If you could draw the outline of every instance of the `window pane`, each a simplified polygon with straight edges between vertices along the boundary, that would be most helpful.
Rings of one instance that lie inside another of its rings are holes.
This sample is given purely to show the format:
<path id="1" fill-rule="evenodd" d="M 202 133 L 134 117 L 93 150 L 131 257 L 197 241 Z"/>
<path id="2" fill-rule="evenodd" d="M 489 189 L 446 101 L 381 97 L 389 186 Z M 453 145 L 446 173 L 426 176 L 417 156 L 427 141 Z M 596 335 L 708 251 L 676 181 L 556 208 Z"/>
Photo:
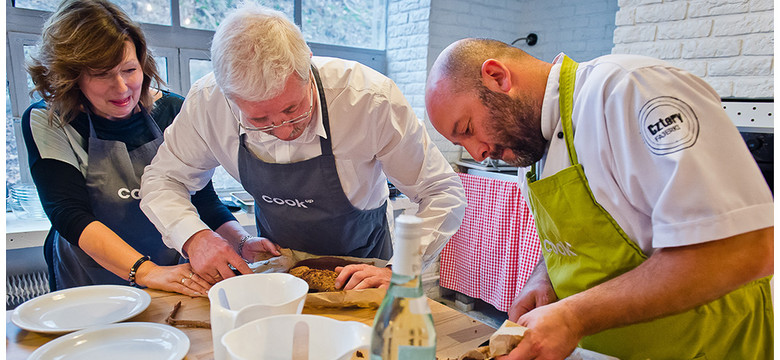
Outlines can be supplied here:
<path id="1" fill-rule="evenodd" d="M 215 30 L 225 15 L 227 11 L 236 7 L 241 2 L 237 0 L 179 0 L 180 8 L 181 26 L 189 28 L 209 30 Z M 293 0 L 261 0 L 256 2 L 260 4 L 280 11 L 286 14 L 291 20 L 293 17 Z"/>
<path id="2" fill-rule="evenodd" d="M 166 84 L 168 84 L 170 80 L 168 77 L 167 66 L 167 57 L 163 56 L 154 56 L 155 61 L 157 70 L 160 76 Z"/>
<path id="3" fill-rule="evenodd" d="M 140 1 L 136 0 L 112 0 L 112 2 L 122 7 L 133 20 L 146 23 L 165 25 L 171 25 L 171 13 L 170 0 L 144 0 Z"/>
<path id="4" fill-rule="evenodd" d="M 23 48 L 26 63 L 30 63 L 32 54 L 37 54 L 38 50 L 38 45 L 25 45 Z M 30 91 L 35 87 L 29 74 L 29 73 L 25 72 L 26 76 L 27 86 L 28 91 Z M 41 95 L 36 91 L 32 96 L 30 103 L 36 102 L 42 99 Z M 19 113 L 21 114 L 21 110 Z"/>
<path id="5" fill-rule="evenodd" d="M 189 59 L 190 84 L 194 84 L 197 80 L 206 75 L 212 71 L 212 66 L 210 60 L 195 59 Z"/>
<path id="6" fill-rule="evenodd" d="M 9 190 L 11 185 L 16 184 L 21 182 L 21 175 L 22 171 L 27 171 L 27 158 L 20 159 L 24 162 L 20 164 L 19 151 L 18 146 L 23 146 L 23 141 L 17 136 L 21 136 L 21 119 L 14 119 L 12 113 L 10 98 L 10 84 L 6 80 L 6 195 L 10 194 Z M 23 50 L 25 57 L 25 62 L 31 61 L 31 55 L 37 52 L 37 45 L 24 45 Z M 29 74 L 25 72 L 25 79 L 28 91 L 33 89 L 33 83 Z M 30 103 L 39 101 L 43 98 L 36 91 L 30 99 Z M 24 108 L 19 111 L 21 114 L 27 107 L 29 103 L 23 103 L 18 106 Z"/>
<path id="7" fill-rule="evenodd" d="M 17 147 L 16 138 L 14 129 L 10 98 L 10 91 L 7 80 L 6 83 L 6 164 L 6 197 L 10 196 L 10 186 L 19 182 L 20 180 L 20 171 Z"/>
<path id="8" fill-rule="evenodd" d="M 386 0 L 302 0 L 302 31 L 306 40 L 312 42 L 375 49 L 385 49 L 385 18 Z"/>
<path id="9" fill-rule="evenodd" d="M 167 25 L 171 25 L 171 15 L 170 0 L 145 0 L 141 1 L 133 0 L 114 0 L 110 1 L 120 6 L 134 21 L 156 24 Z M 41 0 L 16 0 L 15 7 L 39 10 L 50 11 L 55 11 L 61 1 Z"/>
<path id="10" fill-rule="evenodd" d="M 222 166 L 218 166 L 220 167 L 215 168 L 215 172 L 212 178 L 213 185 L 215 190 L 220 194 L 225 194 L 231 191 L 239 191 L 243 190 L 242 185 L 231 176 L 227 172 Z"/>
<path id="11" fill-rule="evenodd" d="M 214 187 L 219 193 L 224 195 L 231 191 L 239 191 L 243 189 L 240 183 L 227 173 L 221 165 L 215 169 L 214 177 L 213 175 L 212 179 Z M 195 59 L 189 59 L 189 64 L 190 82 L 191 84 L 212 71 L 211 60 Z"/>
<path id="12" fill-rule="evenodd" d="M 22 8 L 47 11 L 52 11 L 56 10 L 57 6 L 59 5 L 59 1 L 39 0 L 15 0 L 15 7 Z"/>

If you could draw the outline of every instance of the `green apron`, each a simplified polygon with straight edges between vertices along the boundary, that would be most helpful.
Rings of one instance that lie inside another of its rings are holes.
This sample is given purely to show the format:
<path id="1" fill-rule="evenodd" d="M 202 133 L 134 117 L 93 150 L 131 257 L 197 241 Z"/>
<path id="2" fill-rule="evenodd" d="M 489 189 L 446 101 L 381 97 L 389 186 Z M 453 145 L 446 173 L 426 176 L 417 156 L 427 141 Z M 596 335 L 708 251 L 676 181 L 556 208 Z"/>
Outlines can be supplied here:
<path id="1" fill-rule="evenodd" d="M 564 56 L 560 79 L 560 108 L 563 131 L 572 166 L 544 179 L 538 179 L 535 165 L 527 175 L 529 186 L 529 202 L 537 225 L 542 251 L 552 285 L 559 299 L 581 292 L 635 268 L 647 258 L 635 242 L 631 240 L 606 210 L 597 203 L 589 187 L 582 165 L 578 163 L 573 143 L 572 114 L 574 85 L 577 63 Z M 683 313 L 643 323 L 608 330 L 583 338 L 579 346 L 625 360 L 666 359 L 771 359 L 773 355 L 773 311 L 768 277 L 751 282 L 721 298 Z"/>

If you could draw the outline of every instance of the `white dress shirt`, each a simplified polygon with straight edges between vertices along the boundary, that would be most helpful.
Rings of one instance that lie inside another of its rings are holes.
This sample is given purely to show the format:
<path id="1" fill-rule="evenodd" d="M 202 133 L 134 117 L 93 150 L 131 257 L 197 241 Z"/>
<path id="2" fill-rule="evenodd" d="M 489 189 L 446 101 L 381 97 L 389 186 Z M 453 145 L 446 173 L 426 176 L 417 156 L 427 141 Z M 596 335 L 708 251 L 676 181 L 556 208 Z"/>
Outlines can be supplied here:
<path id="1" fill-rule="evenodd" d="M 682 246 L 716 240 L 751 231 L 773 226 L 773 200 L 771 192 L 735 126 L 724 111 L 718 94 L 700 78 L 660 60 L 633 55 L 609 55 L 579 64 L 576 74 L 572 122 L 576 152 L 596 201 L 613 217 L 630 238 L 636 242 L 647 256 L 657 248 Z M 542 110 L 542 135 L 551 142 L 542 163 L 542 179 L 570 166 L 565 140 L 556 135 L 562 131 L 559 103 L 559 77 L 562 59 L 562 53 L 555 60 L 548 79 Z M 658 122 L 668 118 L 675 120 L 667 123 Z"/>
<path id="2" fill-rule="evenodd" d="M 417 215 L 423 219 L 428 235 L 422 241 L 426 246 L 423 257 L 424 267 L 433 262 L 450 237 L 457 231 L 465 212 L 465 192 L 459 178 L 433 142 L 396 85 L 391 80 L 370 68 L 356 62 L 324 57 L 313 57 L 312 62 L 319 72 L 328 110 L 333 151 L 340 182 L 347 197 L 355 207 L 364 210 L 377 208 L 388 199 L 387 177 L 402 192 L 420 206 Z M 238 166 L 239 135 L 245 132 L 240 129 L 212 73 L 198 80 L 192 87 L 177 118 L 165 132 L 165 140 L 151 164 L 146 168 L 142 180 L 142 209 L 162 234 L 167 245 L 181 252 L 183 244 L 195 233 L 208 228 L 199 218 L 188 196 L 206 185 L 217 166 L 222 165 L 233 178 L 240 181 Z M 283 141 L 265 133 L 247 138 L 248 148 L 263 161 L 273 163 L 297 162 L 321 155 L 319 137 L 326 137 L 318 98 L 314 118 L 301 136 L 293 141 Z"/>

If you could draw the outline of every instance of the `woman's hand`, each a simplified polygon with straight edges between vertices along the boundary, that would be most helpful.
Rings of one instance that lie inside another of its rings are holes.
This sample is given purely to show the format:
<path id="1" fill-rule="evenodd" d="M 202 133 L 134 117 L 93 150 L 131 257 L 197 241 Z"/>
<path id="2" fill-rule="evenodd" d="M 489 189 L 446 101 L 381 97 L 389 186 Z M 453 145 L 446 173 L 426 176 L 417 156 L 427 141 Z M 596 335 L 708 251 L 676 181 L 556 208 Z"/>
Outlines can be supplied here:
<path id="1" fill-rule="evenodd" d="M 150 261 L 146 261 L 140 266 L 137 276 L 137 283 L 143 286 L 154 289 L 180 293 L 186 295 L 195 297 L 199 296 L 206 297 L 211 285 L 195 273 L 189 263 L 170 266 L 158 266 Z"/>

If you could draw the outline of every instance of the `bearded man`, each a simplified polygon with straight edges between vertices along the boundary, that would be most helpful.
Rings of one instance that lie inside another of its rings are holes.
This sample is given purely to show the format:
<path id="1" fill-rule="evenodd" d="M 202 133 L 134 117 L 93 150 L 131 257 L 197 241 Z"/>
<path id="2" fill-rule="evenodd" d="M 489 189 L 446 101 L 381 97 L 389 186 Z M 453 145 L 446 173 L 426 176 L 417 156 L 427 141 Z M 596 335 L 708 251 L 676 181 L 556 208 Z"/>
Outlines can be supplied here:
<path id="1" fill-rule="evenodd" d="M 432 66 L 426 86 L 426 107 L 432 125 L 452 143 L 462 145 L 477 162 L 489 157 L 527 168 L 521 184 L 537 225 L 543 256 L 509 311 L 509 319 L 529 328 L 523 340 L 505 359 L 564 359 L 577 346 L 624 359 L 768 359 L 773 357 L 773 309 L 769 279 L 773 271 L 773 196 L 734 124 L 723 110 L 718 94 L 704 80 L 662 61 L 642 56 L 609 55 L 578 64 L 562 53 L 549 64 L 502 42 L 485 39 L 462 39 L 445 48 Z"/>

